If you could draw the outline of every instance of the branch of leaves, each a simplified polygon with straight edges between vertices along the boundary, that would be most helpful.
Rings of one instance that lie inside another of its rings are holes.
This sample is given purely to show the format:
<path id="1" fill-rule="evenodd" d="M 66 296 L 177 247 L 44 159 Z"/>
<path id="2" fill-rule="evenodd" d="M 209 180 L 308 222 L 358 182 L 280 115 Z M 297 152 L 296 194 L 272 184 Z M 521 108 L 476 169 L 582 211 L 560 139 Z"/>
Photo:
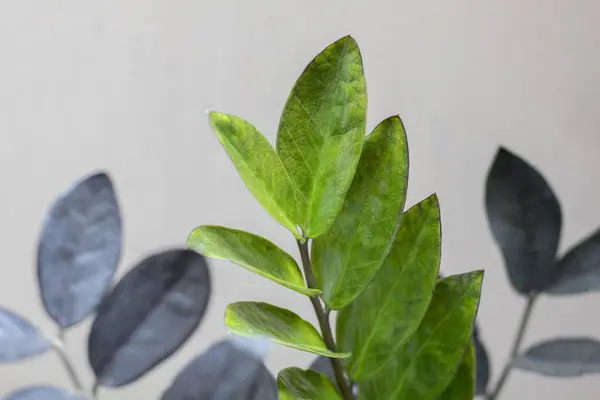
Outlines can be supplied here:
<path id="1" fill-rule="evenodd" d="M 567 296 L 600 291 L 600 230 L 596 231 L 574 245 L 562 255 L 557 254 L 562 225 L 561 207 L 556 195 L 542 174 L 524 159 L 504 148 L 499 148 L 488 174 L 486 184 L 486 210 L 491 230 L 502 254 L 511 284 L 518 293 L 532 300 L 543 294 L 551 296 Z M 511 362 L 511 366 L 549 376 L 575 376 L 600 372 L 600 341 L 589 337 L 559 337 L 536 344 L 524 351 L 518 350 Z M 479 343 L 481 358 L 478 367 L 478 394 L 485 394 L 487 390 L 489 366 L 483 345 Z M 527 318 L 522 323 L 526 329 Z M 520 342 L 515 346 L 519 348 Z"/>
<path id="2" fill-rule="evenodd" d="M 208 305 L 211 287 L 207 265 L 202 255 L 187 249 L 175 249 L 155 253 L 139 262 L 113 286 L 112 282 L 120 256 L 122 241 L 121 216 L 111 181 L 105 173 L 98 173 L 79 181 L 56 200 L 48 212 L 39 243 L 37 263 L 39 290 L 46 312 L 58 327 L 59 335 L 47 335 L 22 316 L 6 308 L 0 308 L 0 363 L 11 363 L 38 356 L 54 348 L 63 363 L 74 386 L 71 390 L 40 384 L 20 389 L 6 396 L 6 400 L 58 400 L 95 398 L 100 386 L 122 387 L 140 378 L 179 349 L 198 327 Z M 251 399 L 274 399 L 276 394 L 275 382 L 262 363 L 266 348 L 259 342 L 234 338 L 216 345 L 195 360 L 181 372 L 162 398 L 169 400 L 182 400 L 192 393 L 198 393 L 199 398 L 230 398 L 223 395 L 247 390 Z M 86 388 L 65 348 L 63 340 L 71 329 L 91 315 L 94 319 L 88 339 L 88 361 L 95 375 L 95 384 Z"/>

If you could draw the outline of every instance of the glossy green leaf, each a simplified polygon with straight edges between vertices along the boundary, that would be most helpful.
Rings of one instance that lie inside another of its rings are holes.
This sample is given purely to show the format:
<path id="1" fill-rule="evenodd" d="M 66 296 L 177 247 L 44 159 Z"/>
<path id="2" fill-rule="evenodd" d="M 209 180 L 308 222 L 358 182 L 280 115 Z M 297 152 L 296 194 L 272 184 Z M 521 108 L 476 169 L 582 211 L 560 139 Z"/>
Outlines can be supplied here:
<path id="1" fill-rule="evenodd" d="M 310 370 L 303 370 L 299 368 L 291 367 L 293 368 L 287 368 L 279 372 L 278 377 L 279 400 L 341 400 L 341 397 L 330 380 L 326 376 Z"/>
<path id="2" fill-rule="evenodd" d="M 289 174 L 296 191 L 298 210 L 298 223 L 307 237 L 314 238 L 327 231 L 342 207 L 345 195 L 351 184 L 360 155 L 365 132 L 367 95 L 360 52 L 355 40 L 348 36 L 333 43 L 309 63 L 293 87 L 282 113 L 277 136 L 277 152 Z"/>
<path id="3" fill-rule="evenodd" d="M 418 329 L 410 340 L 382 370 L 373 379 L 359 384 L 359 399 L 369 400 L 374 399 L 399 400 L 413 399 L 426 400 L 435 400 L 450 383 L 464 354 L 467 344 L 470 339 L 478 306 L 483 274 L 482 270 L 453 276 L 438 281 L 428 311 Z"/>
<path id="4" fill-rule="evenodd" d="M 277 221 L 298 237 L 295 191 L 282 162 L 272 146 L 262 134 L 250 123 L 237 117 L 211 111 L 209 118 L 212 127 L 236 168 L 245 185 L 268 213 Z"/>
<path id="5" fill-rule="evenodd" d="M 444 391 L 438 400 L 473 400 L 475 393 L 475 350 L 472 342 L 468 347 L 467 351 L 450 384 Z"/>
<path id="6" fill-rule="evenodd" d="M 426 312 L 432 296 L 439 270 L 441 251 L 441 231 L 439 206 L 437 196 L 433 195 L 405 212 L 390 253 L 376 277 L 356 300 L 337 314 L 337 336 L 339 348 L 352 353 L 352 357 L 345 361 L 350 376 L 356 381 L 366 380 L 375 374 L 388 363 L 410 338 L 417 329 Z"/>
<path id="7" fill-rule="evenodd" d="M 347 353 L 336 353 L 329 350 L 317 330 L 309 323 L 296 314 L 288 310 L 265 303 L 259 302 L 238 302 L 230 304 L 227 308 L 225 316 L 225 323 L 231 332 L 240 336 L 255 338 L 264 338 L 269 339 L 279 344 L 312 353 L 334 358 L 344 358 L 351 355 Z"/>
<path id="8" fill-rule="evenodd" d="M 321 291 L 314 289 L 310 289 L 306 287 L 302 273 L 293 257 L 265 238 L 247 232 L 216 226 L 201 226 L 192 231 L 188 239 L 188 247 L 206 256 L 211 258 L 228 260 L 288 288 L 309 296 L 318 295 Z"/>
<path id="9" fill-rule="evenodd" d="M 408 151 L 405 131 L 399 117 L 395 116 L 382 121 L 366 139 L 354 179 L 345 199 L 344 207 L 329 230 L 313 242 L 311 251 L 314 272 L 320 287 L 323 291 L 323 299 L 330 309 L 341 309 L 351 302 L 360 294 L 373 278 L 383 263 L 393 243 L 405 202 L 408 176 Z"/>

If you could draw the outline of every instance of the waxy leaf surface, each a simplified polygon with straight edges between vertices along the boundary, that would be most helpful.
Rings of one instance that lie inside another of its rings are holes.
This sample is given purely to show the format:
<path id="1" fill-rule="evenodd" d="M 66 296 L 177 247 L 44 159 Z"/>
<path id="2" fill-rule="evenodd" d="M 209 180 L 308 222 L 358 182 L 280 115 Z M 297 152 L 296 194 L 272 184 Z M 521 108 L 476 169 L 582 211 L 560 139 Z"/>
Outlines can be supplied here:
<path id="1" fill-rule="evenodd" d="M 449 386 L 444 391 L 438 400 L 473 400 L 475 393 L 475 350 L 473 344 L 470 344 L 464 358 L 458 368 Z"/>

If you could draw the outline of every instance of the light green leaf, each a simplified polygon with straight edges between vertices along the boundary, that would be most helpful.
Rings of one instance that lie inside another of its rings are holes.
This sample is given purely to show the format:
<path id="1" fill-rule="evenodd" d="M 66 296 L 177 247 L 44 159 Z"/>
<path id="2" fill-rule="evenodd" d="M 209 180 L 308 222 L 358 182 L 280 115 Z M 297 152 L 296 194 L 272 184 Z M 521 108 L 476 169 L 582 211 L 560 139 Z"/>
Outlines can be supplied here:
<path id="1" fill-rule="evenodd" d="M 344 206 L 331 228 L 313 242 L 311 251 L 314 272 L 319 286 L 323 291 L 323 299 L 330 309 L 341 309 L 354 300 L 370 282 L 378 271 L 391 248 L 405 203 L 408 174 L 408 151 L 405 131 L 399 117 L 395 116 L 382 121 L 366 139 L 353 181 L 345 199 Z"/>
<path id="2" fill-rule="evenodd" d="M 369 399 L 404 400 L 408 399 L 435 400 L 450 383 L 464 355 L 465 348 L 470 340 L 479 300 L 483 275 L 482 270 L 464 274 L 452 276 L 438 281 L 433 297 L 426 315 L 415 334 L 377 376 L 367 382 L 359 383 L 359 399 Z"/>
<path id="3" fill-rule="evenodd" d="M 287 368 L 279 372 L 278 377 L 279 400 L 341 400 L 341 397 L 330 380 L 326 376 L 310 370 L 303 370 L 299 368 L 291 367 L 293 368 Z"/>
<path id="4" fill-rule="evenodd" d="M 425 315 L 431 300 L 439 269 L 441 253 L 441 237 L 440 214 L 437 196 L 433 195 L 413 207 L 404 214 L 391 251 L 374 280 L 355 301 L 338 313 L 337 322 L 337 332 L 338 346 L 345 351 L 352 352 L 352 357 L 347 360 L 346 367 L 353 380 L 360 381 L 368 379 L 374 375 L 390 361 L 406 343 L 417 329 Z"/>
<path id="5" fill-rule="evenodd" d="M 470 343 L 464 358 L 458 368 L 455 375 L 450 384 L 444 391 L 438 400 L 472 400 L 475 395 L 475 352 L 473 343 Z"/>
<path id="6" fill-rule="evenodd" d="M 212 127 L 236 168 L 245 185 L 268 213 L 278 222 L 293 233 L 298 238 L 300 237 L 297 231 L 297 217 L 295 193 L 292 183 L 279 157 L 267 139 L 250 123 L 237 117 L 215 112 L 210 112 L 209 117 Z"/>
<path id="7" fill-rule="evenodd" d="M 192 231 L 188 239 L 188 247 L 207 257 L 228 260 L 286 287 L 308 296 L 318 295 L 321 291 L 314 289 L 310 289 L 306 287 L 303 276 L 295 260 L 287 253 L 265 238 L 247 232 L 216 226 L 201 226 Z"/>
<path id="8" fill-rule="evenodd" d="M 365 133 L 367 95 L 360 52 L 355 40 L 348 36 L 332 44 L 309 63 L 295 84 L 288 98 L 281 117 L 277 139 L 277 151 L 290 176 L 296 191 L 298 210 L 298 223 L 306 237 L 314 238 L 327 231 L 342 207 L 345 195 L 352 181 L 360 154 Z"/>
<path id="9" fill-rule="evenodd" d="M 225 322 L 230 331 L 235 334 L 244 337 L 269 339 L 279 344 L 300 350 L 333 358 L 344 358 L 349 357 L 350 353 L 336 353 L 330 351 L 317 331 L 310 323 L 291 311 L 261 302 L 239 302 L 230 304 L 227 308 L 225 316 Z"/>

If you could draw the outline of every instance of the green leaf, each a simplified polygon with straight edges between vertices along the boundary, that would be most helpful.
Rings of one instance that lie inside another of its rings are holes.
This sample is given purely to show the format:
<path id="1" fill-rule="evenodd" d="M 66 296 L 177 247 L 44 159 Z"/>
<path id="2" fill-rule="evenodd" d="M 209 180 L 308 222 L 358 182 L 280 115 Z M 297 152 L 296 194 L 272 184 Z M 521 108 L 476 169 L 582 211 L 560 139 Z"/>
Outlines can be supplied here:
<path id="1" fill-rule="evenodd" d="M 366 139 L 355 176 L 345 199 L 344 207 L 329 230 L 312 243 L 312 257 L 314 272 L 319 285 L 323 291 L 323 299 L 330 309 L 341 309 L 351 302 L 360 294 L 373 278 L 381 266 L 393 243 L 405 202 L 408 176 L 408 151 L 405 131 L 400 118 L 395 116 L 382 121 Z"/>
<path id="2" fill-rule="evenodd" d="M 375 374 L 389 362 L 411 337 L 424 317 L 432 297 L 439 269 L 441 252 L 441 237 L 440 214 L 437 196 L 432 195 L 406 212 L 402 218 L 402 223 L 398 231 L 390 253 L 376 277 L 356 300 L 337 314 L 337 338 L 340 349 L 352 352 L 352 358 L 347 360 L 346 367 L 350 376 L 356 381 L 366 380 Z"/>
<path id="3" fill-rule="evenodd" d="M 478 305 L 483 275 L 482 270 L 453 276 L 438 281 L 433 297 L 426 315 L 415 334 L 377 376 L 367 382 L 359 383 L 360 399 L 404 400 L 408 399 L 435 400 L 450 383 L 464 354 L 465 349 L 470 338 Z"/>
<path id="4" fill-rule="evenodd" d="M 344 358 L 349 357 L 350 353 L 336 353 L 330 351 L 317 331 L 310 323 L 291 311 L 261 302 L 238 302 L 230 304 L 227 308 L 225 316 L 225 323 L 231 332 L 240 336 L 254 338 L 264 338 L 269 339 L 279 344 L 300 350 L 333 358 Z"/>
<path id="5" fill-rule="evenodd" d="M 367 95 L 360 52 L 355 40 L 348 36 L 332 44 L 310 62 L 296 82 L 288 98 L 281 117 L 277 139 L 277 151 L 295 186 L 298 208 L 298 223 L 307 237 L 314 238 L 327 231 L 342 207 L 345 195 L 351 184 L 359 158 L 365 133 Z"/>
<path id="6" fill-rule="evenodd" d="M 267 139 L 250 123 L 237 117 L 215 112 L 210 112 L 209 117 L 212 127 L 236 168 L 246 186 L 266 211 L 278 222 L 293 233 L 298 238 L 300 237 L 297 231 L 297 218 L 294 188 L 281 160 Z"/>
<path id="7" fill-rule="evenodd" d="M 287 368 L 279 372 L 278 377 L 279 400 L 340 400 L 342 399 L 330 380 L 326 376 L 310 370 L 303 370 L 299 368 L 291 367 L 293 368 Z"/>
<path id="8" fill-rule="evenodd" d="M 468 347 L 464 358 L 458 368 L 455 375 L 450 384 L 444 391 L 438 400 L 472 400 L 475 395 L 475 352 L 473 344 L 472 342 Z"/>
<path id="9" fill-rule="evenodd" d="M 306 287 L 303 276 L 295 260 L 287 253 L 265 238 L 247 232 L 216 226 L 201 226 L 192 231 L 188 239 L 188 247 L 208 257 L 219 259 L 228 260 L 286 287 L 308 296 L 318 295 L 321 291 L 314 289 L 310 289 Z"/>

